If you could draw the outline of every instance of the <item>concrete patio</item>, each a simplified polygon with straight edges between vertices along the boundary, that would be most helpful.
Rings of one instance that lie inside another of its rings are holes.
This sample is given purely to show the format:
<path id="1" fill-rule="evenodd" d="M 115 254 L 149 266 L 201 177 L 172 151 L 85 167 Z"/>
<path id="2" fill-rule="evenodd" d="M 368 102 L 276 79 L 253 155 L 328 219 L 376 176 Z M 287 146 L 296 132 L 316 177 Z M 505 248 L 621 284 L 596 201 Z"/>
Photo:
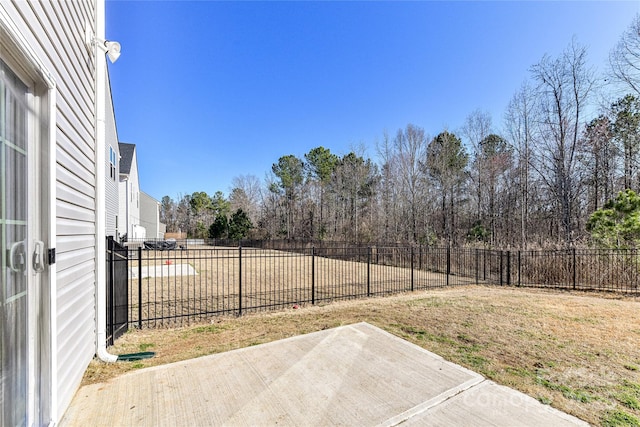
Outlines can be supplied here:
<path id="1" fill-rule="evenodd" d="M 104 383 L 82 387 L 77 393 L 60 426 L 251 426 L 260 425 L 313 426 L 338 425 L 379 426 L 406 425 L 541 426 L 568 426 L 587 425 L 583 421 L 545 405 L 522 393 L 496 384 L 473 372 L 366 323 L 359 323 L 261 345 L 133 372 Z"/>

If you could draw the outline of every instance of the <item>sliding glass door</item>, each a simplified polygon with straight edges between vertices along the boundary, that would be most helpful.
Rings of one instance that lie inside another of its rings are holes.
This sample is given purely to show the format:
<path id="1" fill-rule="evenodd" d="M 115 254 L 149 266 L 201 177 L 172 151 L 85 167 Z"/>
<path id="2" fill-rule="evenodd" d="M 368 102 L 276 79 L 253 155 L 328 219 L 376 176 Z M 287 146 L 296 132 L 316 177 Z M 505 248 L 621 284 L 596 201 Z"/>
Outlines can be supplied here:
<path id="1" fill-rule="evenodd" d="M 0 426 L 19 426 L 42 422 L 40 375 L 49 372 L 41 357 L 43 320 L 43 295 L 40 287 L 41 273 L 44 269 L 44 244 L 38 240 L 42 218 L 39 214 L 39 196 L 41 188 L 38 183 L 41 172 L 37 166 L 42 155 L 38 134 L 38 111 L 32 89 L 0 59 L 0 406 Z"/>

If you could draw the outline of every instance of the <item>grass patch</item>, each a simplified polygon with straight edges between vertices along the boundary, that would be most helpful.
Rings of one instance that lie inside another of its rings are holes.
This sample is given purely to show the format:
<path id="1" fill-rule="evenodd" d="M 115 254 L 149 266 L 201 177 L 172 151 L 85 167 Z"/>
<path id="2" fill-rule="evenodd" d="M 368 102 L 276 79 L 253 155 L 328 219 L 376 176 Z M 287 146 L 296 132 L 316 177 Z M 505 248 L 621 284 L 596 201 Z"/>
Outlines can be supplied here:
<path id="1" fill-rule="evenodd" d="M 456 336 L 456 337 L 458 340 L 464 343 L 474 343 L 475 341 L 474 339 L 469 336 L 470 335 L 463 333 L 461 333 Z"/>
<path id="2" fill-rule="evenodd" d="M 442 344 L 457 346 L 457 342 L 453 340 L 445 335 L 439 334 L 434 334 L 424 329 L 418 328 L 414 326 L 410 325 L 391 325 L 397 328 L 404 333 L 403 338 L 414 338 L 418 340 L 430 341 Z"/>
<path id="3" fill-rule="evenodd" d="M 466 364 L 474 369 L 479 370 L 483 370 L 488 363 L 488 361 L 486 358 L 476 354 L 474 354 L 466 349 L 461 349 L 461 355 L 462 359 Z"/>
<path id="4" fill-rule="evenodd" d="M 574 389 L 568 386 L 561 384 L 555 383 L 541 377 L 537 377 L 537 383 L 551 390 L 558 391 L 562 393 L 565 398 L 575 400 L 582 403 L 588 403 L 594 400 L 594 397 L 585 391 L 584 390 Z"/>
<path id="5" fill-rule="evenodd" d="M 409 301 L 408 304 L 410 306 L 436 307 L 440 307 L 451 306 L 452 302 L 447 300 L 443 298 L 435 297 L 431 297 L 429 298 L 420 298 L 413 300 Z"/>
<path id="6" fill-rule="evenodd" d="M 545 405 L 551 405 L 552 401 L 552 400 L 546 397 L 542 396 L 543 397 L 537 397 L 539 398 L 537 400 L 541 403 Z"/>
<path id="7" fill-rule="evenodd" d="M 193 335 L 200 334 L 206 335 L 218 333 L 224 330 L 224 327 L 216 324 L 210 324 L 206 325 L 198 325 L 191 328 L 186 329 L 183 333 L 183 337 L 186 338 Z"/>
<path id="8" fill-rule="evenodd" d="M 629 409 L 636 410 L 640 410 L 640 384 L 635 383 L 625 380 L 620 387 L 620 391 L 615 395 L 615 399 L 624 406 Z"/>
<path id="9" fill-rule="evenodd" d="M 144 352 L 151 348 L 155 347 L 155 344 L 151 343 L 143 343 L 139 345 L 139 350 L 142 352 Z"/>
<path id="10" fill-rule="evenodd" d="M 196 334 L 204 334 L 217 333 L 223 330 L 224 330 L 224 328 L 218 325 L 210 324 L 212 325 L 196 326 L 190 329 L 190 331 Z"/>
<path id="11" fill-rule="evenodd" d="M 535 377 L 535 373 L 525 368 L 521 367 L 513 367 L 509 366 L 505 368 L 506 372 L 515 376 L 523 378 L 533 378 Z"/>
<path id="12" fill-rule="evenodd" d="M 552 361 L 539 361 L 534 364 L 534 365 L 538 370 L 542 370 L 545 368 L 552 368 L 556 366 L 556 363 Z"/>
<path id="13" fill-rule="evenodd" d="M 640 422 L 638 418 L 624 411 L 617 410 L 613 411 L 607 411 L 601 419 L 601 423 L 603 427 L 633 427 L 640 426 Z"/>
<path id="14" fill-rule="evenodd" d="M 640 397 L 640 384 L 631 382 L 632 381 L 624 380 L 622 384 L 622 386 L 624 389 L 634 393 L 637 397 Z"/>
<path id="15" fill-rule="evenodd" d="M 616 398 L 621 404 L 630 409 L 634 409 L 636 410 L 640 409 L 640 403 L 636 397 L 630 394 L 626 393 L 621 393 L 616 396 Z"/>

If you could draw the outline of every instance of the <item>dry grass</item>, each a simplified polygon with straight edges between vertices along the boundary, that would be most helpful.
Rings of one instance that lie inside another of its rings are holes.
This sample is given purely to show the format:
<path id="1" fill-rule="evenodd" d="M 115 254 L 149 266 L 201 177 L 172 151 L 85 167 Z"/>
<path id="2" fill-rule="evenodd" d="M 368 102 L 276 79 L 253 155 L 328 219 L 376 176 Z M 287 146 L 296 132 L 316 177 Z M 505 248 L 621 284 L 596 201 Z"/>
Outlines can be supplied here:
<path id="1" fill-rule="evenodd" d="M 170 329 L 147 329 L 131 331 L 123 336 L 110 351 L 115 354 L 154 350 L 157 357 L 138 362 L 120 362 L 108 365 L 94 360 L 85 374 L 84 384 L 106 381 L 130 370 L 178 361 L 272 341 L 288 337 L 357 322 L 366 321 L 477 372 L 497 382 L 520 390 L 542 401 L 596 425 L 634 425 L 640 415 L 640 302 L 634 298 L 618 296 L 474 286 L 466 286 L 410 293 L 384 298 L 358 300 L 238 317 L 218 317 L 206 323 Z"/>
<path id="2" fill-rule="evenodd" d="M 130 260 L 129 266 L 135 277 L 129 282 L 130 306 L 130 322 L 135 324 L 139 318 L 138 308 L 141 300 L 141 315 L 143 327 L 174 324 L 186 321 L 201 321 L 213 314 L 236 314 L 240 306 L 239 282 L 242 271 L 242 306 L 244 311 L 272 307 L 284 307 L 313 301 L 331 301 L 371 295 L 398 293 L 410 290 L 412 281 L 415 289 L 443 286 L 447 283 L 446 275 L 428 271 L 385 265 L 351 261 L 291 253 L 276 250 L 243 248 L 242 265 L 236 248 L 199 247 L 185 251 L 143 251 L 141 263 L 142 282 L 138 290 L 138 260 Z M 455 276 L 450 276 L 449 284 L 467 284 L 475 282 L 474 278 Z M 161 274 L 151 272 L 162 266 L 167 270 Z M 187 267 L 193 268 L 197 275 L 186 275 Z M 147 323 L 145 319 L 158 319 Z M 167 274 L 171 267 L 174 274 Z"/>

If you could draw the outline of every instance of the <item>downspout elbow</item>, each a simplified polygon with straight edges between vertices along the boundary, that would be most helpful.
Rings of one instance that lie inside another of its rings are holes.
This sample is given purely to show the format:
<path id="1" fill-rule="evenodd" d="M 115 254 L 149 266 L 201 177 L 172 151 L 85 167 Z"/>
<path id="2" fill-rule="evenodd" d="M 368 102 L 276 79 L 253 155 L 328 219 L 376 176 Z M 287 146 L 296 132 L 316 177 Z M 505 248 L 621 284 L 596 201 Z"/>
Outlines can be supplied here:
<path id="1" fill-rule="evenodd" d="M 104 345 L 99 345 L 97 349 L 96 356 L 102 361 L 108 363 L 113 363 L 118 360 L 118 356 L 112 354 L 108 352 L 106 348 L 106 344 Z M 106 334 L 101 334 L 99 333 L 97 338 L 99 341 L 106 342 Z"/>

